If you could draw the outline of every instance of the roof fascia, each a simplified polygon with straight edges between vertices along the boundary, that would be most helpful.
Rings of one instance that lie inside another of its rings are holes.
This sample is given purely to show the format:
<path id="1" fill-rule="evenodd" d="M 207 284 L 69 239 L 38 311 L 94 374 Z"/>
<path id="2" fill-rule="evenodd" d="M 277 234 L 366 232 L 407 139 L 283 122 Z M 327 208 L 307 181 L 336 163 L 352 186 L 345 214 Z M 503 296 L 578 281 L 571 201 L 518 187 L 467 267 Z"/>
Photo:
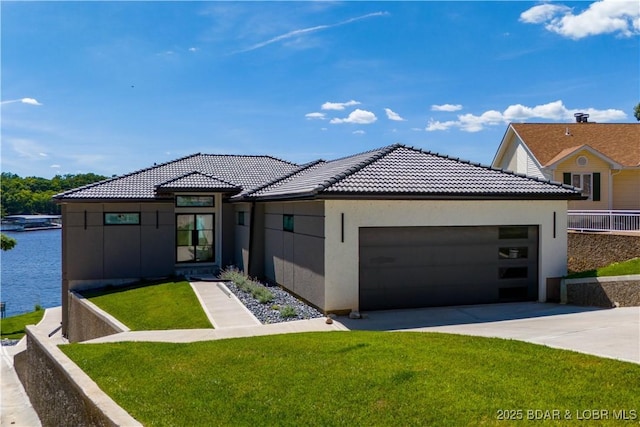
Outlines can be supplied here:
<path id="1" fill-rule="evenodd" d="M 511 124 L 509 124 L 505 133 L 491 163 L 491 167 L 497 167 L 496 161 L 501 160 L 510 144 L 506 141 L 510 141 L 509 135 L 515 134 L 515 129 L 513 129 Z"/>

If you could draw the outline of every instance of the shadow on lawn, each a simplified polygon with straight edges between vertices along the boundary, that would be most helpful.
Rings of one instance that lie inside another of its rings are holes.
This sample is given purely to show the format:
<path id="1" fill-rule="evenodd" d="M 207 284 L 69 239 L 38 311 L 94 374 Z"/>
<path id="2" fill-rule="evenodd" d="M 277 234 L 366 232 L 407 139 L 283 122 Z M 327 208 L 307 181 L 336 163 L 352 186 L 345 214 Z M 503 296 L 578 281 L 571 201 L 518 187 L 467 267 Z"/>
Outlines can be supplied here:
<path id="1" fill-rule="evenodd" d="M 571 314 L 601 310 L 601 308 L 576 306 L 548 303 L 526 302 L 507 303 L 446 307 L 424 308 L 397 310 L 389 310 L 366 312 L 364 319 L 350 319 L 346 317 L 340 317 L 338 321 L 351 330 L 385 331 L 428 327 L 473 324 L 522 319 L 526 319 L 567 314 Z"/>

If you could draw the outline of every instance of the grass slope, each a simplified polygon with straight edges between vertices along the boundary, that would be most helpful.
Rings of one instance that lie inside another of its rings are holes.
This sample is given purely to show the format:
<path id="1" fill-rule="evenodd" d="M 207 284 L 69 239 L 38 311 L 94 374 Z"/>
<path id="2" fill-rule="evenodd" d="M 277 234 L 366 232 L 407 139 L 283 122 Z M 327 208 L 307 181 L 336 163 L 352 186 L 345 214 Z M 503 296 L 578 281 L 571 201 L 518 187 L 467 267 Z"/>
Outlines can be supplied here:
<path id="1" fill-rule="evenodd" d="M 137 285 L 126 287 L 114 287 L 98 290 L 85 291 L 81 293 L 92 302 L 115 317 L 132 330 L 155 330 L 213 328 L 210 323 L 189 283 L 185 281 L 179 282 L 166 282 L 158 284 Z"/>
<path id="2" fill-rule="evenodd" d="M 42 319 L 46 310 L 37 310 L 33 312 L 5 318 L 0 320 L 1 339 L 21 339 L 25 334 L 25 329 L 26 325 L 37 325 Z"/>
<path id="3" fill-rule="evenodd" d="M 501 410 L 531 410 L 568 410 L 574 422 L 579 411 L 594 409 L 619 410 L 640 409 L 640 366 L 516 341 L 444 334 L 369 332 L 328 332 L 283 335 L 181 344 L 152 343 L 76 344 L 60 347 L 104 390 L 139 421 L 148 426 L 179 425 L 201 426 L 216 425 L 494 425 L 506 425 L 497 418 Z M 598 425 L 615 424 L 614 420 L 602 420 Z"/>
<path id="4" fill-rule="evenodd" d="M 634 258 L 630 260 L 622 262 L 614 263 L 596 270 L 590 270 L 571 274 L 566 278 L 604 277 L 605 276 L 616 276 L 640 274 L 640 258 Z"/>

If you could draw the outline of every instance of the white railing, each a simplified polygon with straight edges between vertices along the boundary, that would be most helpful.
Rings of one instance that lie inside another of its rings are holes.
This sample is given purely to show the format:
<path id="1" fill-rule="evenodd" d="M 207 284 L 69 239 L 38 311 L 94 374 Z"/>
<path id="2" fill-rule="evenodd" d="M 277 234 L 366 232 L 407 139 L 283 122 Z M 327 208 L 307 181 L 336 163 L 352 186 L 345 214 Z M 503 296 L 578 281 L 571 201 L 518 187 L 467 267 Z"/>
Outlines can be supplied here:
<path id="1" fill-rule="evenodd" d="M 636 231 L 640 232 L 640 211 L 622 210 L 568 210 L 567 227 L 569 230 L 582 231 Z"/>

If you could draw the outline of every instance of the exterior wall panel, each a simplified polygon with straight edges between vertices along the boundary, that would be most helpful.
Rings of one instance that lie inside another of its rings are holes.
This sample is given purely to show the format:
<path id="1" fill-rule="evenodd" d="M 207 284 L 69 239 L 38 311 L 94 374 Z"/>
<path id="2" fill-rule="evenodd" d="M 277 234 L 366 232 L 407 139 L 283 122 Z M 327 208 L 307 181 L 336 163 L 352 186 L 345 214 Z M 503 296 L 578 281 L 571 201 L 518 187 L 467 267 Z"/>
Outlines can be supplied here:
<path id="1" fill-rule="evenodd" d="M 320 308 L 324 308 L 324 213 L 323 202 L 264 203 L 265 216 L 264 235 L 264 277 L 286 288 Z M 294 232 L 283 231 L 283 214 L 294 214 Z"/>

